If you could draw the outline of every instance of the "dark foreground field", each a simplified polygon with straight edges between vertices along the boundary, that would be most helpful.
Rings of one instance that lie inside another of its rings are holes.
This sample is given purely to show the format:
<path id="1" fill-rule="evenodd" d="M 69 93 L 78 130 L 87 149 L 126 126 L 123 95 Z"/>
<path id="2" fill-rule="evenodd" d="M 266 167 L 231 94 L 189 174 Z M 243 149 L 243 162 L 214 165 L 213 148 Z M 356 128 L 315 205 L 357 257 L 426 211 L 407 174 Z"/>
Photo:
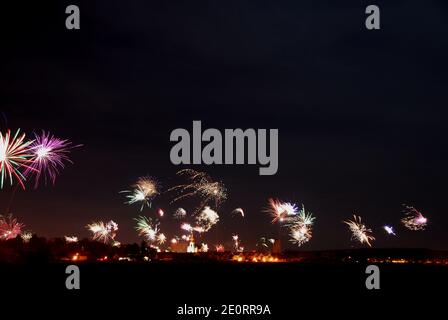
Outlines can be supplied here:
<path id="1" fill-rule="evenodd" d="M 267 264 L 213 263 L 188 263 L 157 263 L 78 263 L 81 274 L 81 289 L 68 291 L 65 287 L 65 264 L 10 265 L 6 264 L 0 265 L 0 271 L 2 275 L 2 292 L 7 294 L 7 301 L 32 299 L 51 306 L 56 300 L 73 307 L 71 312 L 83 314 L 88 308 L 92 314 L 114 312 L 121 309 L 129 314 L 141 312 L 142 307 L 148 319 L 203 319 L 203 316 L 177 316 L 178 306 L 213 306 L 219 309 L 222 304 L 268 304 L 273 315 L 264 319 L 284 318 L 293 314 L 317 313 L 330 311 L 335 315 L 343 315 L 349 318 L 356 318 L 351 308 L 357 305 L 373 316 L 384 313 L 400 315 L 422 311 L 432 312 L 445 306 L 436 303 L 427 305 L 425 301 L 429 301 L 444 294 L 448 288 L 448 266 L 402 265 L 380 265 L 381 290 L 367 290 L 365 286 L 365 265 L 357 264 L 295 264 L 289 263 Z M 262 319 L 262 316 L 223 315 L 215 314 L 212 318 L 233 319 Z M 148 316 L 155 314 L 164 315 L 158 317 Z"/>

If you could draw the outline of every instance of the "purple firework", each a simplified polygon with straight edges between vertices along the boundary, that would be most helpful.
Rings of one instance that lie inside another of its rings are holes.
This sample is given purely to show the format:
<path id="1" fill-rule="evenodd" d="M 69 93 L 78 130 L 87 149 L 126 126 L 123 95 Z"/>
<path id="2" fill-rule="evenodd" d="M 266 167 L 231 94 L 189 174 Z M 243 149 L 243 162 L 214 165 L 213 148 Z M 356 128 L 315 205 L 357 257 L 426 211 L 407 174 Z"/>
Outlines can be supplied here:
<path id="1" fill-rule="evenodd" d="M 70 149 L 79 146 L 72 146 L 72 143 L 67 140 L 63 140 L 55 137 L 47 132 L 43 131 L 40 135 L 35 133 L 35 139 L 30 146 L 30 149 L 33 155 L 31 166 L 34 170 L 29 169 L 24 173 L 29 174 L 33 174 L 35 179 L 34 188 L 37 188 L 41 179 L 44 179 L 45 186 L 49 180 L 54 186 L 56 178 L 60 171 L 60 170 L 64 168 L 64 163 L 67 162 L 72 163 L 68 156 L 69 151 Z"/>

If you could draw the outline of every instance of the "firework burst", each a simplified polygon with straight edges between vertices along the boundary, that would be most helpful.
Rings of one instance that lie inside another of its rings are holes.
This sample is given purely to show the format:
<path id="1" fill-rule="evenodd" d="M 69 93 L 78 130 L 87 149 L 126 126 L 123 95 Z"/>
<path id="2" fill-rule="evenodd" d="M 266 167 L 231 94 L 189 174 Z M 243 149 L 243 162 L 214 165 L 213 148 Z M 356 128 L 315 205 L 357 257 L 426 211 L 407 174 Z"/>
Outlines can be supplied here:
<path id="1" fill-rule="evenodd" d="M 287 202 L 281 202 L 280 200 L 271 198 L 267 200 L 269 205 L 265 210 L 272 218 L 272 223 L 281 222 L 282 222 L 298 214 L 298 208 L 296 204 Z"/>
<path id="2" fill-rule="evenodd" d="M 114 239 L 118 230 L 118 224 L 111 220 L 109 222 L 105 223 L 103 221 L 95 222 L 92 223 L 87 225 L 86 228 L 93 233 L 93 240 L 95 240 L 103 242 L 103 243 L 114 242 Z"/>
<path id="3" fill-rule="evenodd" d="M 21 172 L 22 168 L 24 170 L 37 171 L 29 164 L 33 164 L 30 159 L 34 155 L 30 152 L 29 145 L 34 141 L 25 141 L 25 134 L 20 134 L 20 130 L 16 131 L 15 135 L 11 137 L 11 133 L 9 129 L 4 135 L 0 131 L 0 188 L 3 188 L 5 180 L 9 180 L 11 186 L 13 184 L 15 179 L 24 190 L 25 188 L 24 182 L 26 179 L 24 173 Z"/>
<path id="4" fill-rule="evenodd" d="M 140 211 L 142 211 L 145 206 L 151 207 L 151 203 L 154 198 L 159 194 L 158 190 L 159 186 L 158 182 L 154 179 L 150 177 L 140 177 L 135 184 L 131 186 L 131 190 L 122 191 L 119 193 L 127 193 L 126 198 L 129 200 L 124 203 L 131 205 L 137 203 L 141 203 Z"/>
<path id="5" fill-rule="evenodd" d="M 302 207 L 298 213 L 298 214 L 289 219 L 287 226 L 290 227 L 290 232 L 289 234 L 291 238 L 290 241 L 300 246 L 309 241 L 312 237 L 312 227 L 314 223 L 315 217 L 313 217 L 312 213 L 306 211 L 303 204 Z"/>
<path id="6" fill-rule="evenodd" d="M 155 223 L 151 218 L 143 216 L 139 216 L 139 217 L 134 219 L 137 223 L 136 229 L 139 233 L 140 236 L 142 236 L 147 240 L 151 242 L 158 241 L 160 242 L 159 236 L 161 236 L 157 233 L 159 232 L 159 224 L 156 220 Z M 165 240 L 165 238 L 164 234 L 162 238 L 164 238 Z"/>
<path id="7" fill-rule="evenodd" d="M 18 222 L 17 219 L 12 217 L 12 215 L 8 215 L 10 216 L 0 216 L 0 240 L 8 240 L 13 239 L 20 235 L 24 226 L 24 224 Z"/>
<path id="8" fill-rule="evenodd" d="M 348 225 L 349 229 L 352 233 L 352 239 L 355 239 L 361 243 L 365 243 L 369 245 L 371 248 L 371 243 L 369 242 L 376 239 L 371 235 L 372 231 L 363 224 L 360 216 L 353 215 L 354 220 L 347 220 L 342 222 Z"/>
<path id="9" fill-rule="evenodd" d="M 32 232 L 30 231 L 25 231 L 21 233 L 20 236 L 24 243 L 29 243 L 29 242 L 33 236 Z"/>
<path id="10" fill-rule="evenodd" d="M 27 176 L 34 173 L 34 188 L 37 188 L 41 179 L 44 180 L 45 186 L 49 181 L 54 185 L 58 174 L 64 167 L 66 162 L 72 163 L 68 156 L 70 149 L 81 146 L 72 146 L 72 143 L 67 140 L 63 140 L 55 137 L 43 131 L 40 135 L 35 133 L 35 138 L 29 146 L 29 148 L 32 154 L 32 162 L 29 168 L 25 171 L 24 175 Z"/>
<path id="11" fill-rule="evenodd" d="M 186 176 L 189 181 L 189 183 L 176 186 L 169 189 L 168 191 L 173 191 L 178 192 L 181 194 L 172 200 L 173 203 L 182 199 L 197 196 L 202 200 L 196 210 L 198 212 L 203 209 L 204 206 L 213 202 L 215 208 L 217 208 L 226 200 L 227 196 L 226 189 L 223 183 L 215 181 L 204 172 L 200 172 L 190 169 L 179 170 L 177 174 L 181 176 Z"/>
<path id="12" fill-rule="evenodd" d="M 209 207 L 205 206 L 203 210 L 196 216 L 196 222 L 198 226 L 202 228 L 203 232 L 206 232 L 210 230 L 213 226 L 219 222 L 219 215 L 213 210 Z"/>
<path id="13" fill-rule="evenodd" d="M 187 214 L 186 210 L 182 208 L 178 208 L 173 215 L 174 218 L 177 219 L 181 220 L 181 219 L 185 218 Z"/>
<path id="14" fill-rule="evenodd" d="M 403 211 L 405 215 L 405 217 L 401 219 L 401 221 L 405 227 L 409 229 L 414 231 L 423 230 L 426 228 L 427 224 L 427 218 L 423 216 L 423 214 L 412 206 L 403 205 L 404 207 Z"/>
<path id="15" fill-rule="evenodd" d="M 77 243 L 78 241 L 78 237 L 74 236 L 64 236 L 64 238 L 67 244 L 68 243 Z"/>

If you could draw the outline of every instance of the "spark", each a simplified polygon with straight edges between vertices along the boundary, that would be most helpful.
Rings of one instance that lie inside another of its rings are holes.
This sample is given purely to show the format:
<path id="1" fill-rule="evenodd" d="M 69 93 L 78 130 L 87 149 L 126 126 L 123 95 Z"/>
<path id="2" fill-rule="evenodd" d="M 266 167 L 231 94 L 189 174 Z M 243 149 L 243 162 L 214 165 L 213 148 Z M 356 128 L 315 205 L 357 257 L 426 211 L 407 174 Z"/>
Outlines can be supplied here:
<path id="1" fill-rule="evenodd" d="M 392 226 L 386 225 L 384 225 L 383 228 L 389 235 L 393 235 L 396 236 L 396 234 Z"/>
<path id="2" fill-rule="evenodd" d="M 151 207 L 151 201 L 159 194 L 158 190 L 159 186 L 158 182 L 154 179 L 150 177 L 140 177 L 135 184 L 131 186 L 131 190 L 124 190 L 119 193 L 127 193 L 126 198 L 129 200 L 124 203 L 131 205 L 137 203 L 141 203 L 140 211 L 142 211 L 145 206 Z"/>
<path id="3" fill-rule="evenodd" d="M 196 216 L 196 221 L 198 225 L 199 226 L 206 232 L 210 230 L 219 220 L 219 215 L 213 210 L 209 207 L 205 206 L 203 210 Z"/>
<path id="4" fill-rule="evenodd" d="M 158 210 L 158 215 L 161 217 L 165 216 L 164 215 L 164 211 L 161 209 Z"/>
<path id="5" fill-rule="evenodd" d="M 67 140 L 60 139 L 43 131 L 40 135 L 35 133 L 35 140 L 30 144 L 29 148 L 33 155 L 32 159 L 32 163 L 29 168 L 25 171 L 25 176 L 34 173 L 34 188 L 37 188 L 41 179 L 44 179 L 45 186 L 49 180 L 54 186 L 57 176 L 64 167 L 66 162 L 72 163 L 68 156 L 69 150 L 73 148 L 81 146 L 82 145 L 72 146 L 72 143 Z"/>
<path id="6" fill-rule="evenodd" d="M 353 215 L 354 219 L 352 220 L 342 221 L 349 226 L 349 228 L 352 233 L 352 239 L 355 239 L 361 243 L 367 243 L 371 248 L 371 244 L 370 241 L 375 239 L 371 234 L 372 231 L 363 224 L 360 216 Z"/>
<path id="7" fill-rule="evenodd" d="M 8 240 L 13 239 L 20 235 L 23 227 L 24 227 L 24 224 L 18 222 L 16 218 L 14 218 L 10 215 L 6 217 L 0 215 L 0 240 Z"/>
<path id="8" fill-rule="evenodd" d="M 78 242 L 78 237 L 74 236 L 64 236 L 66 242 L 69 243 L 74 243 Z"/>
<path id="9" fill-rule="evenodd" d="M 169 189 L 168 191 L 175 191 L 180 193 L 180 195 L 173 199 L 171 203 L 177 202 L 182 199 L 197 196 L 202 200 L 196 210 L 197 211 L 202 210 L 205 205 L 210 205 L 211 202 L 214 203 L 214 207 L 217 208 L 226 200 L 227 196 L 226 189 L 223 183 L 214 181 L 210 176 L 203 172 L 199 172 L 191 169 L 182 169 L 177 174 L 182 176 L 186 176 L 190 183 L 178 185 Z"/>
<path id="10" fill-rule="evenodd" d="M 11 187 L 15 179 L 24 190 L 25 188 L 24 180 L 26 182 L 26 177 L 21 171 L 21 169 L 35 171 L 37 170 L 31 166 L 32 162 L 30 159 L 33 155 L 30 151 L 29 146 L 34 141 L 25 141 L 25 135 L 24 133 L 20 135 L 20 130 L 16 131 L 15 135 L 11 138 L 11 133 L 9 129 L 4 136 L 0 131 L 0 188 L 2 189 L 6 180 L 9 180 Z"/>
<path id="11" fill-rule="evenodd" d="M 87 225 L 87 229 L 93 233 L 93 240 L 101 241 L 101 242 L 105 243 L 109 242 L 109 241 L 113 243 L 116 233 L 118 229 L 118 224 L 111 220 L 109 222 L 105 223 L 103 221 L 95 222 L 92 223 Z"/>
<path id="12" fill-rule="evenodd" d="M 423 230 L 426 228 L 427 224 L 427 218 L 423 216 L 423 214 L 412 206 L 403 205 L 404 207 L 403 211 L 405 215 L 405 217 L 401 219 L 401 221 L 404 225 L 407 228 L 414 231 Z"/>
<path id="13" fill-rule="evenodd" d="M 159 224 L 157 221 L 153 222 L 151 218 L 146 217 L 142 216 L 138 216 L 140 217 L 133 219 L 137 221 L 137 225 L 136 229 L 139 233 L 139 235 L 145 237 L 147 240 L 152 242 L 157 240 L 159 229 Z"/>
<path id="14" fill-rule="evenodd" d="M 243 219 L 245 215 L 245 214 L 242 208 L 237 208 L 233 210 L 232 213 L 234 215 L 240 215 Z"/>
<path id="15" fill-rule="evenodd" d="M 187 214 L 186 210 L 182 208 L 178 208 L 173 215 L 173 217 L 176 219 L 180 219 L 178 220 L 185 218 Z"/>
<path id="16" fill-rule="evenodd" d="M 298 211 L 297 205 L 293 203 L 285 202 L 281 202 L 280 200 L 271 198 L 268 201 L 269 206 L 265 211 L 271 215 L 272 219 L 271 223 L 282 222 L 291 217 L 297 215 Z"/>

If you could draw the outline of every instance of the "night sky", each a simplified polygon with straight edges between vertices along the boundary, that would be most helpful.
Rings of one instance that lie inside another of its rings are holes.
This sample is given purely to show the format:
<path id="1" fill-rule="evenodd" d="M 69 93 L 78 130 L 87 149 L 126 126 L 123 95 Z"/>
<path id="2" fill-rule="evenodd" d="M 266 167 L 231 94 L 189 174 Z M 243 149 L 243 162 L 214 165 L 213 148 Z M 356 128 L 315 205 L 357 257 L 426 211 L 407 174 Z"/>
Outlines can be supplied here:
<path id="1" fill-rule="evenodd" d="M 31 230 L 45 237 L 69 235 L 90 236 L 84 225 L 96 220 L 114 220 L 121 226 L 116 239 L 124 243 L 141 241 L 135 231 L 133 218 L 139 214 L 139 206 L 126 206 L 120 190 L 127 189 L 139 176 L 148 175 L 158 178 L 165 190 L 177 182 L 176 171 L 185 167 L 172 165 L 169 156 L 171 131 L 176 128 L 191 130 L 193 120 L 201 120 L 204 128 L 279 128 L 279 170 L 275 176 L 259 176 L 257 165 L 234 165 L 194 166 L 225 182 L 229 190 L 229 198 L 219 211 L 222 221 L 206 235 L 206 242 L 230 244 L 232 233 L 238 233 L 245 247 L 253 248 L 258 238 L 276 236 L 279 228 L 270 224 L 270 217 L 261 211 L 270 196 L 303 204 L 317 216 L 313 239 L 301 248 L 309 250 L 353 247 L 348 229 L 340 222 L 357 212 L 374 231 L 376 247 L 423 247 L 448 249 L 446 205 L 447 157 L 446 129 L 448 86 L 448 6 L 445 0 L 411 1 L 374 1 L 381 9 L 381 30 L 369 31 L 364 27 L 366 1 L 240 1 L 59 1 L 3 4 L 0 16 L 1 42 L 0 105 L 2 130 L 20 128 L 29 134 L 44 129 L 84 147 L 72 150 L 73 165 L 68 165 L 53 186 L 17 191 L 10 203 L 13 188 L 6 186 L 0 193 L 1 213 L 8 209 Z M 403 202 L 421 210 L 430 219 L 427 231 L 408 231 L 399 225 Z M 81 30 L 65 30 L 65 6 L 76 3 L 81 9 Z M 192 210 L 192 202 L 169 206 L 170 195 L 162 194 L 145 213 L 153 217 L 158 207 L 172 213 L 179 205 Z M 165 218 L 162 222 L 162 231 L 169 236 L 180 234 L 178 222 Z M 380 227 L 386 223 L 395 225 L 398 236 L 391 239 Z M 247 212 L 244 220 L 231 216 L 230 211 L 240 206 Z"/>

